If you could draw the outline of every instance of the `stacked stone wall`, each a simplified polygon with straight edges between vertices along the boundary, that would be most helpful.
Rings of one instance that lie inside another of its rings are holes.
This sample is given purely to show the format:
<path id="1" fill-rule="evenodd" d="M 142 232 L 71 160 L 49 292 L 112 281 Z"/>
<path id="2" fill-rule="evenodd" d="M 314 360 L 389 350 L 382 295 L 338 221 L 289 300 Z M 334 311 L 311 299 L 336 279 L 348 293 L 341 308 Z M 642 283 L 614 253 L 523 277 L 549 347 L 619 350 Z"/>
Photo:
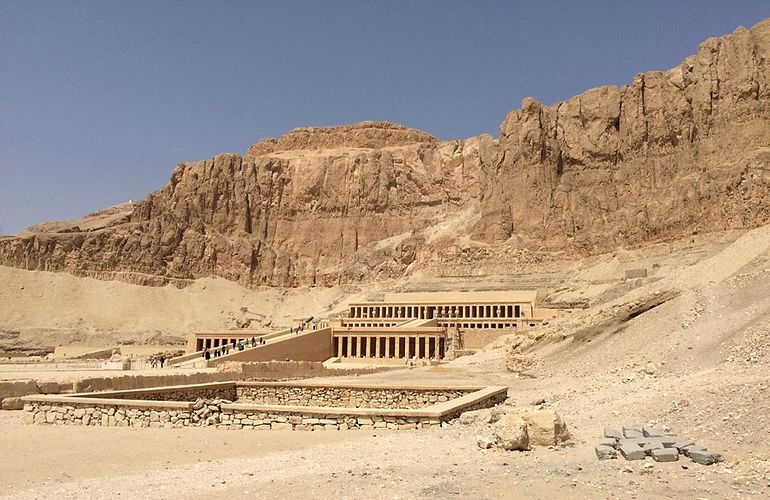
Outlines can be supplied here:
<path id="1" fill-rule="evenodd" d="M 200 399 L 220 399 L 227 400 L 231 402 L 235 400 L 236 396 L 235 384 L 212 387 L 205 387 L 178 389 L 176 390 L 144 391 L 121 393 L 110 393 L 106 396 L 112 399 L 140 400 L 147 401 L 183 401 L 190 402 Z M 95 393 L 90 393 L 79 396 L 86 398 L 96 398 L 105 397 L 105 394 Z"/>
<path id="2" fill-rule="evenodd" d="M 473 391 L 451 389 L 443 390 L 387 389 L 336 387 L 275 386 L 237 386 L 237 392 L 238 402 L 245 403 L 279 405 L 359 408 L 414 409 L 423 408 L 434 404 L 448 401 L 462 396 Z"/>
<path id="3" fill-rule="evenodd" d="M 410 416 L 361 416 L 341 414 L 337 415 L 255 410 L 229 410 L 218 400 L 206 401 L 200 400 L 188 408 L 183 409 L 154 407 L 142 408 L 120 405 L 91 404 L 87 401 L 69 403 L 53 403 L 33 402 L 25 405 L 25 423 L 43 425 L 103 426 L 124 427 L 174 428 L 189 427 L 211 427 L 221 429 L 266 430 L 301 430 L 312 431 L 327 430 L 382 429 L 400 430 L 421 429 L 440 426 L 442 419 Z"/>

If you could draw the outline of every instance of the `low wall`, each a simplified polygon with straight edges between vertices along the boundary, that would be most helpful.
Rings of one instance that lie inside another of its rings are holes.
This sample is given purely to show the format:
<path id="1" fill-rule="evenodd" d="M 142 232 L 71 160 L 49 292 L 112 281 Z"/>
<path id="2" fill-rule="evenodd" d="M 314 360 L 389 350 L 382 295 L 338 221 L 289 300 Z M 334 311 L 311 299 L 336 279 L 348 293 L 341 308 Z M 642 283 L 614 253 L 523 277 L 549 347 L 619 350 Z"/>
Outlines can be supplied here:
<path id="1" fill-rule="evenodd" d="M 443 422 L 457 417 L 462 411 L 494 405 L 504 401 L 507 387 L 463 388 L 454 387 L 445 390 L 465 392 L 462 396 L 419 409 L 358 408 L 264 405 L 245 403 L 229 403 L 217 398 L 193 402 L 173 401 L 153 401 L 138 399 L 120 399 L 127 391 L 97 395 L 47 396 L 40 395 L 23 397 L 26 423 L 45 425 L 116 426 L 177 428 L 182 427 L 206 427 L 222 429 L 265 430 L 309 430 L 382 429 L 406 430 L 438 427 Z M 148 394 L 192 394 L 190 388 L 171 387 L 142 392 Z M 423 392 L 436 390 L 441 388 L 403 387 L 405 391 Z M 388 386 L 360 386 L 359 389 L 396 389 Z M 228 385 L 234 388 L 237 384 L 232 382 Z"/>
<path id="2" fill-rule="evenodd" d="M 233 402 L 237 396 L 235 382 L 230 381 L 226 382 L 188 385 L 166 387 L 154 389 L 141 389 L 125 391 L 110 391 L 106 393 L 101 392 L 80 394 L 75 397 L 82 398 L 102 398 L 107 394 L 112 399 L 121 399 L 139 401 L 143 400 L 154 401 L 181 401 L 190 402 L 199 399 L 221 399 Z"/>
<path id="3" fill-rule="evenodd" d="M 347 368 L 327 368 L 321 361 L 268 361 L 264 362 L 234 363 L 224 363 L 216 368 L 221 369 L 231 369 L 235 371 L 240 370 L 242 380 L 278 380 L 283 379 L 340 376 L 375 373 L 397 368 L 403 368 L 403 366 L 395 367 Z"/>
<path id="4" fill-rule="evenodd" d="M 320 387 L 253 384 L 244 383 L 237 386 L 237 402 L 242 403 L 300 406 L 321 406 L 355 408 L 422 408 L 440 402 L 445 402 L 462 396 L 473 390 L 419 389 L 387 389 L 328 386 Z"/>
<path id="5" fill-rule="evenodd" d="M 73 390 L 78 393 L 111 390 L 129 390 L 156 387 L 206 383 L 226 381 L 241 378 L 237 372 L 209 372 L 186 374 L 175 374 L 171 373 L 163 375 L 128 375 L 117 377 L 95 377 L 78 380 L 73 384 Z"/>

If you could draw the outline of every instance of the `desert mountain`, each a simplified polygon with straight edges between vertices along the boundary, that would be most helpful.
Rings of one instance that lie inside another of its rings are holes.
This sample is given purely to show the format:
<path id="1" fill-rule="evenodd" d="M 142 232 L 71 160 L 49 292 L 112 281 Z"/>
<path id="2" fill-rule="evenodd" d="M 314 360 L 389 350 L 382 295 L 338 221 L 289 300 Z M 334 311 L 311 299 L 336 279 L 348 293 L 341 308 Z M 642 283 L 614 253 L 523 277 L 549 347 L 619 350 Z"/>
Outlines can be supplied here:
<path id="1" fill-rule="evenodd" d="M 73 222 L 38 225 L 16 236 L 0 238 L 0 264 L 152 285 L 174 283 L 182 286 L 199 277 L 218 276 L 249 286 L 267 285 L 288 286 L 372 281 L 419 271 L 440 275 L 516 272 L 543 263 L 718 230 L 753 227 L 770 222 L 770 19 L 748 29 L 740 28 L 728 36 L 706 40 L 696 53 L 674 69 L 638 74 L 630 85 L 599 87 L 549 107 L 528 98 L 502 122 L 498 139 L 485 135 L 464 140 L 440 141 L 426 133 L 385 122 L 366 122 L 340 127 L 295 129 L 277 139 L 262 140 L 242 154 L 221 154 L 205 161 L 178 164 L 168 184 L 138 203 L 124 204 Z"/>

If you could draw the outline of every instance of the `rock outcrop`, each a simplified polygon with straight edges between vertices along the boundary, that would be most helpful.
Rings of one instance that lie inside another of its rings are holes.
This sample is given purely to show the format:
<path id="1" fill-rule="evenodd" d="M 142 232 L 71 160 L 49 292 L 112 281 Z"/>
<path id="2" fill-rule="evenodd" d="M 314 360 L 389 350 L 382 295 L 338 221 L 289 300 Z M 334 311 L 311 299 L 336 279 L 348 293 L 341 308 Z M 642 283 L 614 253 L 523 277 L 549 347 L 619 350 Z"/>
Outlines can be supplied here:
<path id="1" fill-rule="evenodd" d="M 181 286 L 198 277 L 219 276 L 251 286 L 331 285 L 396 277 L 417 269 L 436 274 L 474 274 L 488 272 L 514 272 L 555 255 L 585 255 L 713 230 L 751 227 L 770 222 L 770 19 L 750 28 L 704 42 L 697 53 L 670 71 L 642 73 L 628 86 L 597 88 L 550 107 L 529 98 L 501 124 L 499 139 L 484 135 L 466 140 L 439 141 L 426 133 L 383 122 L 367 122 L 341 127 L 296 129 L 279 138 L 259 141 L 245 155 L 222 154 L 205 161 L 178 164 L 167 186 L 149 195 L 145 200 L 64 224 L 39 225 L 17 236 L 0 238 L 0 264 L 156 285 L 170 282 Z"/>

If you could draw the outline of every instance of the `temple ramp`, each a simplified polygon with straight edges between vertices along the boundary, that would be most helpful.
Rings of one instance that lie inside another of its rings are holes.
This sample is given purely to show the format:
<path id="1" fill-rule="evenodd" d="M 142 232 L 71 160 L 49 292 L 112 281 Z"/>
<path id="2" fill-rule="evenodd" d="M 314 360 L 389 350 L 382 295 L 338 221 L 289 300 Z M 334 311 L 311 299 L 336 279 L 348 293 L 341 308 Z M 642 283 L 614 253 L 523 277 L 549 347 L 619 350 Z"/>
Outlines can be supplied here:
<path id="1" fill-rule="evenodd" d="M 316 330 L 311 330 L 295 333 L 288 333 L 272 339 L 265 344 L 257 345 L 253 347 L 247 347 L 243 350 L 236 350 L 225 355 L 209 359 L 205 366 L 212 367 L 224 362 L 232 361 L 241 362 L 282 361 L 288 360 L 297 361 L 318 361 L 322 362 L 333 356 L 333 342 L 332 329 L 328 327 Z"/>

